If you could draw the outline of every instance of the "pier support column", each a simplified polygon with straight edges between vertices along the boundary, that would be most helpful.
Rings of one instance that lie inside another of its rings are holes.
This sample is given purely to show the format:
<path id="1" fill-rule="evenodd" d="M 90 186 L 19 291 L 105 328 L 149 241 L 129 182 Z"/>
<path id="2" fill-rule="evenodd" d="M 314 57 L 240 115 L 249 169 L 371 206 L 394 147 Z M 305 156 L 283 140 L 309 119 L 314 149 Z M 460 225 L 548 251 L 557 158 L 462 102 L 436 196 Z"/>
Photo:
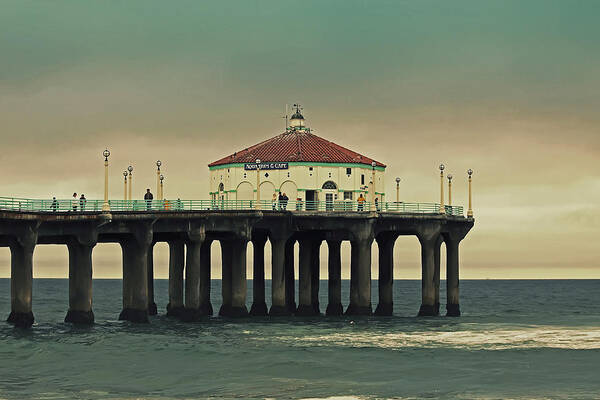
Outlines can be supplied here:
<path id="1" fill-rule="evenodd" d="M 447 312 L 447 316 L 455 317 L 460 316 L 459 295 L 459 248 L 460 240 L 452 239 L 446 239 L 447 267 L 447 274 L 446 278 L 447 290 L 447 303 L 446 308 Z"/>
<path id="2" fill-rule="evenodd" d="M 285 276 L 285 288 L 286 304 L 291 315 L 296 312 L 296 305 L 295 294 L 296 290 L 295 285 L 294 257 L 295 257 L 294 250 L 296 239 L 293 238 L 286 241 L 285 248 L 284 272 Z"/>
<path id="3" fill-rule="evenodd" d="M 32 312 L 32 289 L 33 255 L 37 239 L 37 224 L 27 225 L 25 233 L 15 238 L 10 245 L 11 259 L 11 311 L 7 321 L 18 327 L 27 328 L 34 324 L 34 316 Z"/>
<path id="4" fill-rule="evenodd" d="M 379 301 L 374 315 L 383 316 L 391 316 L 393 313 L 393 256 L 394 245 L 397 238 L 397 234 L 387 233 L 381 233 L 376 239 L 378 244 L 379 260 L 379 268 L 378 291 Z"/>
<path id="5" fill-rule="evenodd" d="M 371 296 L 371 249 L 373 237 L 366 238 L 362 237 L 351 241 L 351 276 L 350 303 L 346 311 L 346 315 L 372 315 Z"/>
<path id="6" fill-rule="evenodd" d="M 264 247 L 267 239 L 266 235 L 253 234 L 252 240 L 253 246 L 253 303 L 250 311 L 250 315 L 257 316 L 267 316 L 268 311 L 265 299 L 265 282 L 264 259 Z"/>
<path id="7" fill-rule="evenodd" d="M 246 280 L 246 257 L 247 239 L 243 237 L 237 237 L 233 239 L 221 241 L 223 252 L 223 303 L 218 315 L 230 317 L 238 317 L 247 316 L 248 312 L 245 304 L 246 300 L 247 281 Z"/>
<path id="8" fill-rule="evenodd" d="M 148 254 L 148 265 L 147 269 L 148 277 L 148 315 L 157 315 L 158 313 L 156 304 L 154 300 L 154 263 L 153 252 L 155 243 L 153 241 L 149 247 Z"/>
<path id="9" fill-rule="evenodd" d="M 213 315 L 213 309 L 210 298 L 211 290 L 211 253 L 212 239 L 207 239 L 202 244 L 200 251 L 200 312 L 202 315 L 211 316 Z"/>
<path id="10" fill-rule="evenodd" d="M 69 308 L 64 321 L 69 323 L 84 324 L 94 324 L 94 314 L 92 308 L 92 252 L 96 241 L 83 243 L 76 237 L 67 243 L 69 256 Z"/>
<path id="11" fill-rule="evenodd" d="M 171 240 L 168 242 L 169 248 L 169 302 L 167 306 L 167 316 L 172 316 L 176 317 L 181 316 L 184 310 L 183 280 L 184 266 L 184 241 L 180 239 L 175 240 Z"/>
<path id="12" fill-rule="evenodd" d="M 343 308 L 341 302 L 341 240 L 327 240 L 328 248 L 328 305 L 326 311 L 326 315 L 332 316 L 343 315 Z"/>
<path id="13" fill-rule="evenodd" d="M 312 288 L 313 282 L 313 261 L 314 247 L 313 240 L 305 238 L 299 239 L 299 302 L 296 315 L 305 316 L 312 316 L 317 314 L 313 302 L 313 292 Z"/>
<path id="14" fill-rule="evenodd" d="M 148 317 L 148 255 L 152 240 L 152 230 L 149 224 L 141 224 L 133 228 L 133 235 L 121 241 L 123 257 L 123 309 L 119 316 L 119 320 L 124 320 L 145 323 L 149 322 Z"/>
<path id="15" fill-rule="evenodd" d="M 313 239 L 311 245 L 311 302 L 315 315 L 320 315 L 319 295 L 320 283 L 320 247 L 323 239 Z"/>
<path id="16" fill-rule="evenodd" d="M 434 315 L 438 316 L 440 307 L 440 276 L 441 254 L 441 245 L 443 242 L 443 238 L 441 234 L 434 246 Z"/>
<path id="17" fill-rule="evenodd" d="M 437 316 L 435 308 L 435 250 L 436 246 L 439 242 L 439 230 L 434 230 L 432 229 L 425 233 L 418 236 L 421 246 L 422 272 L 422 300 L 418 316 Z"/>
<path id="18" fill-rule="evenodd" d="M 270 237 L 272 252 L 272 304 L 269 315 L 274 316 L 283 316 L 292 315 L 286 303 L 286 276 L 285 272 L 286 262 L 286 239 L 284 238 Z M 292 279 L 293 277 L 293 264 L 292 266 Z"/>
<path id="19" fill-rule="evenodd" d="M 185 310 L 182 317 L 182 320 L 187 321 L 196 321 L 202 314 L 200 310 L 200 257 L 202 242 L 202 240 L 189 240 L 186 244 L 185 288 Z"/>

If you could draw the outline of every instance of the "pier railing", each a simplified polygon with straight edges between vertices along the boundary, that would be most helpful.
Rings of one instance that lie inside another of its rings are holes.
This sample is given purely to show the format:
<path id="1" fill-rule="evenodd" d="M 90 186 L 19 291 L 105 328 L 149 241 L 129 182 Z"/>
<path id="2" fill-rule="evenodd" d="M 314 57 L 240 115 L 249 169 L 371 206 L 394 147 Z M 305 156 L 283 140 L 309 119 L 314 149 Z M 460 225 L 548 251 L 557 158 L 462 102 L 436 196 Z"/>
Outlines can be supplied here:
<path id="1" fill-rule="evenodd" d="M 440 207 L 439 203 L 376 202 L 375 203 L 343 200 L 344 201 L 311 201 L 297 200 L 279 201 L 263 200 L 257 205 L 256 200 L 196 200 L 166 199 L 164 200 L 109 200 L 110 210 L 114 212 L 199 211 L 205 210 L 220 211 L 250 210 L 275 211 L 352 212 L 366 212 L 370 211 L 421 214 L 439 214 Z M 0 210 L 31 212 L 68 213 L 79 212 L 102 212 L 103 200 L 83 199 L 35 199 L 0 197 Z M 445 205 L 445 214 L 452 216 L 464 216 L 463 206 L 453 206 Z"/>

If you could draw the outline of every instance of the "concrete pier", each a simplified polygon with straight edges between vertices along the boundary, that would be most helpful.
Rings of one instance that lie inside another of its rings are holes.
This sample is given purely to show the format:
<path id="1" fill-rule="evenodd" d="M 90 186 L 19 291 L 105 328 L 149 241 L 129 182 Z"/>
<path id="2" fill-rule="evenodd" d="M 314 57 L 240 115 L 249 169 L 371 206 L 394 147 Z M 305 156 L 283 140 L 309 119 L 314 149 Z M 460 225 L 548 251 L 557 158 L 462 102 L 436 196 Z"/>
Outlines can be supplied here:
<path id="1" fill-rule="evenodd" d="M 265 276 L 264 263 L 265 265 L 264 249 L 267 238 L 266 234 L 256 234 L 252 236 L 253 252 L 253 301 L 250 312 L 250 315 L 257 316 L 267 316 L 268 311 L 265 299 Z"/>
<path id="2" fill-rule="evenodd" d="M 185 247 L 183 239 L 175 239 L 168 241 L 169 251 L 169 288 L 168 292 L 169 296 L 169 302 L 167 306 L 167 316 L 180 317 L 184 311 L 184 291 L 183 287 L 184 283 L 184 255 Z"/>
<path id="3" fill-rule="evenodd" d="M 67 243 L 69 257 L 69 308 L 65 318 L 65 322 L 80 324 L 92 324 L 94 321 L 94 314 L 92 308 L 92 252 L 96 242 L 83 242 L 78 238 L 74 238 Z"/>
<path id="4" fill-rule="evenodd" d="M 33 261 L 33 255 L 37 239 L 37 224 L 30 224 L 24 224 L 21 233 L 12 239 L 9 244 L 11 256 L 11 311 L 7 321 L 18 327 L 30 327 L 34 322 L 34 316 L 32 310 Z"/>
<path id="5" fill-rule="evenodd" d="M 327 240 L 328 250 L 328 303 L 326 311 L 326 315 L 333 316 L 343 315 L 343 308 L 341 302 L 341 240 L 329 239 L 331 240 Z"/>
<path id="6" fill-rule="evenodd" d="M 154 247 L 155 243 L 153 242 L 150 246 L 148 253 L 148 265 L 147 270 L 148 278 L 148 315 L 157 315 L 158 313 L 157 306 L 154 300 L 154 259 L 153 255 Z"/>
<path id="7" fill-rule="evenodd" d="M 120 320 L 147 323 L 148 322 L 148 253 L 150 249 L 152 241 L 152 232 L 151 227 L 147 224 L 141 224 L 132 227 L 133 234 L 121 240 L 121 245 L 123 256 L 123 309 L 119 317 Z"/>
<path id="8" fill-rule="evenodd" d="M 377 236 L 376 240 L 378 245 L 379 263 L 378 293 L 379 301 L 374 315 L 383 316 L 391 316 L 393 312 L 393 255 L 394 245 L 398 235 L 393 233 L 387 232 Z"/>
<path id="9" fill-rule="evenodd" d="M 218 314 L 229 317 L 247 316 L 246 250 L 249 239 L 255 242 L 252 315 L 266 315 L 266 296 L 271 295 L 272 305 L 269 315 L 316 315 L 320 314 L 319 293 L 319 246 L 326 239 L 328 247 L 328 296 L 327 315 L 338 315 L 342 312 L 341 291 L 341 242 L 348 239 L 351 245 L 350 273 L 351 279 L 348 315 L 370 315 L 372 311 L 371 296 L 371 245 L 377 240 L 379 251 L 379 298 L 375 315 L 391 315 L 393 311 L 393 245 L 398 235 L 413 235 L 418 237 L 421 248 L 422 293 L 419 316 L 434 316 L 439 315 L 440 245 L 445 242 L 447 261 L 447 316 L 459 316 L 459 245 L 474 224 L 473 218 L 435 213 L 423 214 L 372 212 L 247 210 L 151 211 L 133 211 L 69 213 L 5 211 L 0 210 L 0 246 L 11 247 L 11 312 L 7 320 L 22 328 L 33 325 L 32 298 L 33 255 L 36 244 L 67 245 L 69 252 L 69 306 L 65 321 L 91 324 L 94 320 L 92 305 L 92 252 L 96 243 L 119 243 L 122 249 L 123 271 L 123 308 L 120 319 L 136 322 L 147 322 L 154 303 L 153 266 L 152 246 L 157 242 L 167 242 L 169 246 L 169 301 L 166 314 L 191 321 L 213 313 L 210 297 L 211 273 L 211 244 L 215 239 L 221 242 L 223 304 Z M 272 278 L 272 293 L 265 293 L 264 248 L 267 238 L 271 242 Z M 294 244 L 299 241 L 299 291 L 295 294 Z M 184 266 L 184 250 L 188 254 Z"/>

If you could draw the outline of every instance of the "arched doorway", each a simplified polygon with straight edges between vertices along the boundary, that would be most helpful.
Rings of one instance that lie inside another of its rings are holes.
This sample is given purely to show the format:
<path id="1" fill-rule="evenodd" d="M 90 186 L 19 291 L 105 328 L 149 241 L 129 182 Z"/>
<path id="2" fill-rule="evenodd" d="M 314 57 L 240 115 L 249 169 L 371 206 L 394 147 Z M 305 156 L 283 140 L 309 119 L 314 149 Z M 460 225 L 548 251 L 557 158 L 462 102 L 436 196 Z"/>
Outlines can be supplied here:
<path id="1" fill-rule="evenodd" d="M 280 188 L 280 193 L 286 195 L 291 202 L 289 207 L 296 207 L 296 209 L 302 209 L 298 207 L 298 203 L 296 202 L 298 197 L 298 193 L 297 186 L 294 182 L 290 181 L 285 181 Z M 284 206 L 287 210 L 287 202 Z"/>
<path id="2" fill-rule="evenodd" d="M 251 183 L 247 181 L 244 181 L 239 184 L 236 190 L 236 196 L 237 204 L 238 208 L 252 208 L 252 203 L 254 199 L 254 189 Z"/>
<path id="3" fill-rule="evenodd" d="M 260 194 L 261 204 L 266 208 L 265 204 L 269 204 L 270 205 L 272 200 L 275 193 L 275 187 L 273 183 L 269 181 L 265 181 L 261 183 L 260 188 L 261 193 Z"/>
<path id="4" fill-rule="evenodd" d="M 322 187 L 322 191 L 324 194 L 325 203 L 325 207 L 326 211 L 332 211 L 334 207 L 334 203 L 338 198 L 338 192 L 336 183 L 332 181 L 326 181 Z"/>

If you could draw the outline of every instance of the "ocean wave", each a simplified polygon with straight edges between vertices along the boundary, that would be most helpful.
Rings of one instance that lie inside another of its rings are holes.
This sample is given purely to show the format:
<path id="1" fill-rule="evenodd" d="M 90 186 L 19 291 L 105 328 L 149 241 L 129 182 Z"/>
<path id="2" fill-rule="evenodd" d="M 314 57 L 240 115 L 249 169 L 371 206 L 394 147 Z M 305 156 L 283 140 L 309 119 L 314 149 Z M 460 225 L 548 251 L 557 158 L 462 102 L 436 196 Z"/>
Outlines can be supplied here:
<path id="1" fill-rule="evenodd" d="M 474 350 L 495 350 L 544 348 L 584 350 L 600 349 L 600 329 L 595 327 L 573 329 L 558 327 L 536 327 L 532 328 L 498 330 L 460 331 L 420 331 L 389 333 L 365 332 L 352 331 L 340 333 L 332 333 L 324 335 L 310 335 L 294 337 L 280 336 L 278 339 L 287 344 L 297 346 L 323 346 L 356 347 L 391 349 L 404 349 L 408 347 L 429 348 L 450 348 Z"/>

